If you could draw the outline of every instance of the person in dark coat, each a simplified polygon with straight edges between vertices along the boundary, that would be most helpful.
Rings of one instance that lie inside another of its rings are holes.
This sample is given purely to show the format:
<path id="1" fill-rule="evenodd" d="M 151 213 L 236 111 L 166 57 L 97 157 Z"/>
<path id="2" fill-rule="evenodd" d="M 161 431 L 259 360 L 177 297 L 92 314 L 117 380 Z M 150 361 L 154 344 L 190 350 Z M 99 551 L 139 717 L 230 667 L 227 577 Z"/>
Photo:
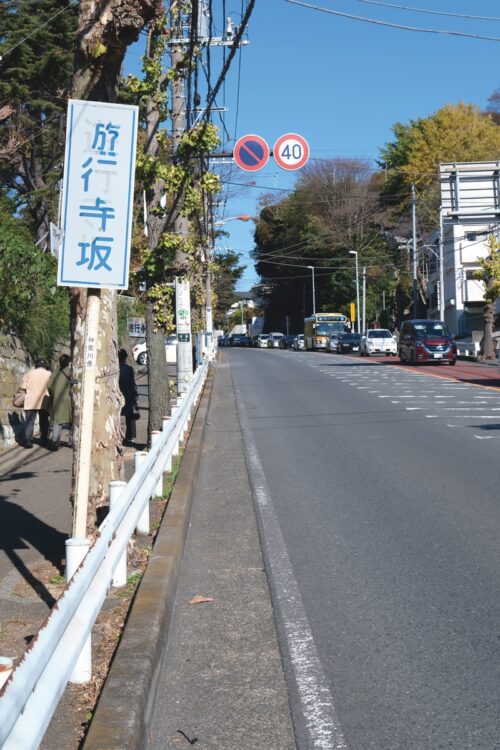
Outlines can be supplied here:
<path id="1" fill-rule="evenodd" d="M 138 394 L 133 367 L 126 363 L 127 353 L 125 349 L 120 349 L 118 354 L 119 356 L 119 387 L 125 401 L 125 403 L 121 411 L 121 415 L 125 417 L 126 425 L 126 430 L 124 443 L 130 443 L 136 436 L 136 414 L 138 414 L 138 406 L 137 404 Z"/>
<path id="2" fill-rule="evenodd" d="M 59 368 L 56 372 L 52 374 L 48 385 L 48 389 L 51 399 L 52 439 L 50 446 L 52 450 L 58 450 L 63 425 L 71 425 L 72 419 L 70 391 L 71 383 L 70 371 L 69 367 L 71 360 L 68 354 L 62 354 L 59 359 Z"/>

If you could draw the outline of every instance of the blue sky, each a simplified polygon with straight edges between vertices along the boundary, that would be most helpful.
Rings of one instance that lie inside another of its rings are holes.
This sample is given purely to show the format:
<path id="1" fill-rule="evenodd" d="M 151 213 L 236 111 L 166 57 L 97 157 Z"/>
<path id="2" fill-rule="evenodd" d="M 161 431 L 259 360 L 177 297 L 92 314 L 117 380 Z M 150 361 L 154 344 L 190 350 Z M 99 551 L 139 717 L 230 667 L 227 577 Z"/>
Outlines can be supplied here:
<path id="1" fill-rule="evenodd" d="M 390 29 L 350 20 L 292 5 L 283 0 L 257 0 L 248 29 L 249 45 L 241 49 L 241 70 L 236 56 L 217 104 L 227 106 L 226 125 L 231 139 L 250 133 L 260 134 L 272 146 L 278 137 L 287 132 L 299 132 L 309 141 L 312 159 L 345 157 L 375 160 L 380 146 L 391 139 L 391 127 L 396 122 L 429 115 L 447 103 L 471 102 L 485 108 L 489 96 L 500 84 L 500 43 Z M 304 0 L 312 4 L 344 12 L 407 25 L 500 37 L 500 21 L 480 21 L 433 15 L 381 7 L 356 0 Z M 298 173 L 283 172 L 271 159 L 263 170 L 249 175 L 235 167 L 231 171 L 231 183 L 255 183 L 255 187 L 239 189 L 239 196 L 229 198 L 219 218 L 258 213 L 258 198 L 264 193 L 287 195 L 280 190 L 291 189 Z M 386 0 L 391 3 L 436 11 L 500 17 L 499 0 Z M 231 221 L 224 226 L 229 235 L 219 243 L 241 253 L 241 260 L 247 267 L 238 289 L 245 290 L 258 280 L 248 254 L 253 246 L 253 224 Z M 226 0 L 227 12 L 237 24 L 243 0 Z M 212 80 L 216 80 L 221 62 L 221 50 L 212 48 Z M 139 60 L 137 45 L 129 56 L 129 68 L 135 69 Z M 213 7 L 219 11 L 219 26 L 222 2 L 214 0 Z M 225 150 L 232 150 L 233 140 L 229 140 Z"/>
<path id="2" fill-rule="evenodd" d="M 379 147 L 391 139 L 391 127 L 396 122 L 431 114 L 445 104 L 461 100 L 486 107 L 489 95 L 500 85 L 500 43 L 396 30 L 336 17 L 289 4 L 283 0 L 257 0 L 249 25 L 249 45 L 242 50 L 239 107 L 236 138 L 248 133 L 258 133 L 272 146 L 277 137 L 286 132 L 299 132 L 309 141 L 312 158 L 354 157 L 375 160 Z M 351 0 L 305 0 L 314 4 L 345 12 L 413 26 L 454 30 L 500 37 L 500 22 L 470 20 L 400 11 Z M 288 173 L 278 168 L 271 159 L 265 169 L 249 175 L 235 167 L 232 178 L 235 182 L 255 181 L 259 187 L 249 189 L 226 205 L 225 215 L 256 214 L 258 196 L 268 191 L 284 196 L 275 188 L 291 188 L 298 173 Z M 500 3 L 492 0 L 387 0 L 391 3 L 448 12 L 500 17 Z M 239 286 L 242 291 L 258 280 L 248 253 L 253 246 L 253 224 L 231 221 L 225 227 L 230 235 L 225 244 L 243 253 L 242 260 L 248 267 Z M 226 83 L 226 106 L 231 107 L 225 123 L 233 135 L 237 100 L 237 59 Z M 241 4 L 233 0 L 235 8 Z"/>

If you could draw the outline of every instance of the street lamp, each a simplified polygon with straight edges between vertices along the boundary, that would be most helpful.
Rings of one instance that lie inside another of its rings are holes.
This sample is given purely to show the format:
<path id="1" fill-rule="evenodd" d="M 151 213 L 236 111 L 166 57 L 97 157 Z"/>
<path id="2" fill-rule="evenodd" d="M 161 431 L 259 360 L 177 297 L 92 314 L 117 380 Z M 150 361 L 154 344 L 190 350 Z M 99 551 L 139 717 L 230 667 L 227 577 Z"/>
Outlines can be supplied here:
<path id="1" fill-rule="evenodd" d="M 313 311 L 313 315 L 317 314 L 316 313 L 315 289 L 315 281 L 314 270 L 314 266 L 307 266 L 312 272 L 312 293 Z"/>
<path id="2" fill-rule="evenodd" d="M 236 220 L 240 220 L 245 222 L 250 220 L 252 217 L 249 215 L 237 215 L 239 216 L 229 217 L 223 220 L 213 222 L 213 226 L 217 226 L 222 225 L 229 221 Z"/>
<path id="3" fill-rule="evenodd" d="M 350 249 L 349 254 L 355 255 L 355 263 L 356 285 L 356 310 L 357 330 L 358 334 L 361 333 L 360 324 L 360 308 L 359 285 L 359 280 L 358 257 L 358 252 Z"/>

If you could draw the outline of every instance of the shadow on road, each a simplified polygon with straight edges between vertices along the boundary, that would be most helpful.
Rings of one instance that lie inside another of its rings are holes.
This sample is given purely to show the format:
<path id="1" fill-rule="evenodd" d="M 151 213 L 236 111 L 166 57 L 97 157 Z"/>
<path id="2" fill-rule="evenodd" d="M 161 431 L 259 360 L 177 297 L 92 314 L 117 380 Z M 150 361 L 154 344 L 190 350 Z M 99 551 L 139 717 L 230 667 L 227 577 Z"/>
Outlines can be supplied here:
<path id="1" fill-rule="evenodd" d="M 40 598 L 51 608 L 55 602 L 54 598 L 41 581 L 36 578 L 30 571 L 16 551 L 33 547 L 48 561 L 53 564 L 63 575 L 64 570 L 63 566 L 64 546 L 67 535 L 53 528 L 19 505 L 11 502 L 4 496 L 0 496 L 0 515 L 2 522 L 0 529 L 0 549 L 5 552 L 12 564 Z"/>

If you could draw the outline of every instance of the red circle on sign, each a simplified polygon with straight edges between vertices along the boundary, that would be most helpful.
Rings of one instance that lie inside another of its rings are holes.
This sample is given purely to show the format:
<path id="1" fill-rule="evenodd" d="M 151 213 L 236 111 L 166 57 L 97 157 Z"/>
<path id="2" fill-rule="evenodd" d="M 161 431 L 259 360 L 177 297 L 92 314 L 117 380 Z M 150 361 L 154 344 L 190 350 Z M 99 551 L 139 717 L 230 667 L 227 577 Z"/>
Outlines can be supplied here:
<path id="1" fill-rule="evenodd" d="M 260 170 L 266 165 L 269 159 L 270 153 L 269 147 L 266 141 L 258 135 L 250 134 L 239 138 L 234 147 L 233 154 L 234 160 L 238 167 L 246 171 L 253 172 Z"/>
<path id="2" fill-rule="evenodd" d="M 273 150 L 273 156 L 277 164 L 282 168 L 289 171 L 300 169 L 307 163 L 310 153 L 308 142 L 300 135 L 293 133 L 287 133 L 279 138 L 274 145 Z"/>

